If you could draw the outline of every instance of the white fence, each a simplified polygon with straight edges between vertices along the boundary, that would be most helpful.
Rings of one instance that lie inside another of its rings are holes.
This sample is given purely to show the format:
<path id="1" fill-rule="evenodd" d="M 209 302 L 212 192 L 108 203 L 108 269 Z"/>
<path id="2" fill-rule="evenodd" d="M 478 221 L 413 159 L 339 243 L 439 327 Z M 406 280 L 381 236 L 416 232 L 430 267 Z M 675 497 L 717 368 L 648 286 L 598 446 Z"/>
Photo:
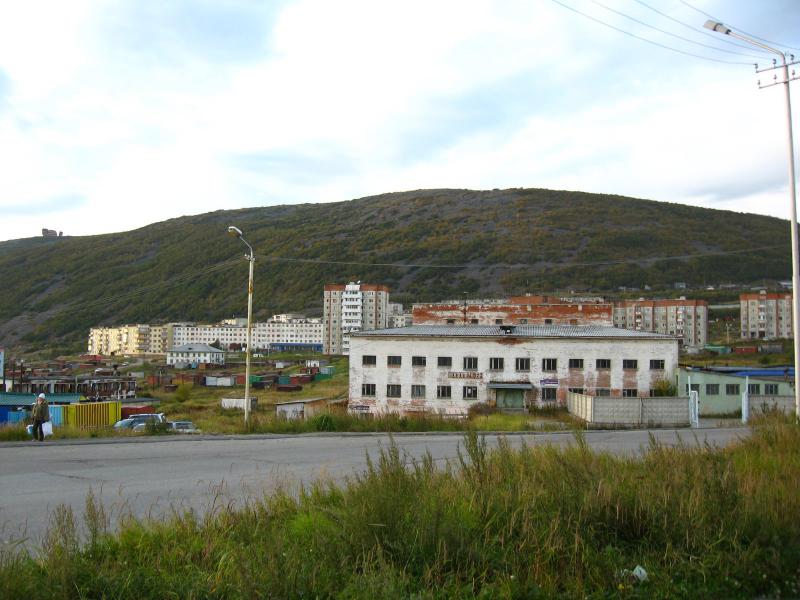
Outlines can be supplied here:
<path id="1" fill-rule="evenodd" d="M 236 409 L 244 411 L 245 407 L 245 398 L 221 398 L 221 408 L 226 409 Z M 254 397 L 250 397 L 251 406 L 251 410 L 255 410 L 257 406 L 258 399 Z"/>
<path id="2" fill-rule="evenodd" d="M 636 426 L 669 427 L 688 427 L 693 423 L 690 397 L 629 398 L 592 396 L 581 394 L 569 393 L 567 399 L 568 412 L 592 425 L 629 427 Z"/>

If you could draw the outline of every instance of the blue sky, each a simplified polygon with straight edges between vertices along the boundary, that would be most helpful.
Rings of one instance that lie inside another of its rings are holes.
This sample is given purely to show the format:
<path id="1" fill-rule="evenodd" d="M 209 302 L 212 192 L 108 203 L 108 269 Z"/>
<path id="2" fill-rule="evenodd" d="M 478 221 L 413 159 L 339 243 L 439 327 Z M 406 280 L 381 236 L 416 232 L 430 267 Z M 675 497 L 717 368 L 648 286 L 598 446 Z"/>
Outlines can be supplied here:
<path id="1" fill-rule="evenodd" d="M 754 53 L 692 30 L 655 12 L 649 6 L 686 24 L 702 28 L 706 12 L 757 36 L 800 48 L 800 5 L 794 0 L 563 0 L 559 2 L 631 33 L 683 51 L 746 64 L 715 63 L 653 46 L 591 21 L 552 0 L 418 1 L 306 0 L 273 2 L 143 1 L 32 1 L 0 7 L 0 240 L 38 235 L 43 226 L 77 236 L 126 230 L 177 216 L 225 209 L 293 203 L 338 201 L 386 192 L 439 187 L 474 188 L 540 187 L 618 194 L 783 217 L 788 217 L 786 128 L 781 87 L 758 91 L 751 58 L 700 46 L 648 29 L 647 23 L 697 42 L 745 54 Z"/>

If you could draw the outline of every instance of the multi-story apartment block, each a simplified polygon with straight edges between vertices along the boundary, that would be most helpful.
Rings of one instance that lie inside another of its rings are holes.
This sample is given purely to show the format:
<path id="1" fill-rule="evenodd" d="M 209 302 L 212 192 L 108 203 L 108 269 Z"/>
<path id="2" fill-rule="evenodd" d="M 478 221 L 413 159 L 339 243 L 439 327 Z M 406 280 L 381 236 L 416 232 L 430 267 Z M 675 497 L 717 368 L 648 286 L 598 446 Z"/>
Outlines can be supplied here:
<path id="1" fill-rule="evenodd" d="M 87 347 L 89 354 L 113 355 L 156 354 L 165 352 L 166 332 L 163 326 L 152 326 L 145 324 L 137 324 L 112 327 L 99 327 L 90 329 Z"/>
<path id="2" fill-rule="evenodd" d="M 359 331 L 385 328 L 388 322 L 389 310 L 389 290 L 386 286 L 375 284 L 366 284 L 359 282 L 351 282 L 345 285 L 335 284 L 325 284 L 324 289 L 323 324 L 323 349 L 326 354 L 349 354 L 350 333 Z"/>
<path id="3" fill-rule="evenodd" d="M 793 302 L 793 297 L 791 293 L 769 293 L 763 290 L 758 293 L 740 294 L 741 337 L 746 338 L 770 339 L 779 338 L 791 338 L 793 334 L 792 312 Z"/>
<path id="4" fill-rule="evenodd" d="M 323 326 L 322 319 L 316 318 L 308 318 L 300 314 L 277 314 L 266 322 L 256 323 L 253 332 L 254 348 L 284 351 L 295 349 L 311 350 L 321 352 L 323 348 Z"/>
<path id="5" fill-rule="evenodd" d="M 613 306 L 601 298 L 575 298 L 571 297 L 559 298 L 537 295 L 527 295 L 495 300 L 464 300 L 460 302 L 455 300 L 429 304 L 414 304 L 412 308 L 412 320 L 414 325 L 468 324 L 477 325 L 495 325 L 508 324 L 531 325 L 588 325 L 611 326 L 613 322 Z"/>
<path id="6" fill-rule="evenodd" d="M 647 397 L 662 381 L 673 382 L 678 362 L 679 340 L 672 336 L 600 326 L 563 326 L 511 325 L 489 326 L 464 325 L 424 326 L 414 325 L 402 328 L 351 333 L 349 407 L 351 411 L 378 414 L 390 412 L 406 414 L 423 412 L 452 415 L 465 415 L 473 404 L 483 402 L 511 410 L 521 410 L 538 403 L 565 403 L 568 392 L 617 397 Z"/>
<path id="7" fill-rule="evenodd" d="M 646 300 L 645 299 L 617 301 L 614 307 L 614 325 L 621 328 L 672 335 L 682 339 L 683 346 L 692 347 L 702 347 L 707 343 L 708 321 L 708 306 L 705 300 L 689 300 L 682 297 L 678 299 Z"/>
<path id="8" fill-rule="evenodd" d="M 217 324 L 202 324 L 191 322 L 180 322 L 157 325 L 143 324 L 93 328 L 89 332 L 88 349 L 89 354 L 113 355 L 118 354 L 164 354 L 178 346 L 204 344 L 218 344 L 223 349 L 246 348 L 247 331 L 245 319 L 229 319 Z M 321 319 L 315 319 L 296 314 L 273 315 L 269 321 L 253 323 L 252 340 L 253 349 L 272 349 L 276 350 L 299 349 L 322 351 L 323 328 Z"/>

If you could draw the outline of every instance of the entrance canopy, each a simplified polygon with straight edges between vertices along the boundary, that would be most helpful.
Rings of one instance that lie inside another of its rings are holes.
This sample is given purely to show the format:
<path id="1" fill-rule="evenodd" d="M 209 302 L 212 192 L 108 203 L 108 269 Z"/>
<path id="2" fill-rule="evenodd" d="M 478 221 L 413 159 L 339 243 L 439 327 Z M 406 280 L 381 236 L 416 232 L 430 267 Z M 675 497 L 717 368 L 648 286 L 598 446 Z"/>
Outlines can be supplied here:
<path id="1" fill-rule="evenodd" d="M 526 382 L 517 383 L 495 382 L 488 382 L 488 388 L 495 389 L 505 389 L 528 390 L 533 390 L 533 384 Z"/>

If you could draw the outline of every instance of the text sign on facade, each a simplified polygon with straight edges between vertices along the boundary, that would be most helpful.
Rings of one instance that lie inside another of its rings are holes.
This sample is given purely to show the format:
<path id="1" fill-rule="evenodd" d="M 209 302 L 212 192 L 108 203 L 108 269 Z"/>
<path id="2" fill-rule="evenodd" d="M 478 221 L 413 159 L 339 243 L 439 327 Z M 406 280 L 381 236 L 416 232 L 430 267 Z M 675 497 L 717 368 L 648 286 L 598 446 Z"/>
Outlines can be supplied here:
<path id="1" fill-rule="evenodd" d="M 540 385 L 543 386 L 557 386 L 558 384 L 558 379 L 553 378 L 550 378 L 546 379 L 540 379 Z"/>
<path id="2" fill-rule="evenodd" d="M 454 379 L 464 379 L 483 380 L 483 373 L 479 372 L 449 372 L 448 374 L 449 378 Z"/>

